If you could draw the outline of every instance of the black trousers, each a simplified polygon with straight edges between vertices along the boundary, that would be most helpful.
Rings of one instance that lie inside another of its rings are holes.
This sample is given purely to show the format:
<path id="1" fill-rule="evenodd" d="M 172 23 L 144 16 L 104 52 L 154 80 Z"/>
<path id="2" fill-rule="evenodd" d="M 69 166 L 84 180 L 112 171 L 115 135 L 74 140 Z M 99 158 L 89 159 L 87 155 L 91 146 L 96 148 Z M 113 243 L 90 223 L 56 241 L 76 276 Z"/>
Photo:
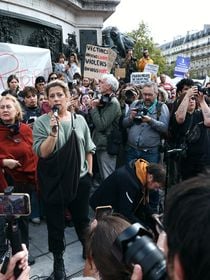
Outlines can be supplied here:
<path id="1" fill-rule="evenodd" d="M 80 179 L 76 198 L 70 203 L 67 207 L 71 213 L 76 232 L 80 241 L 84 245 L 85 243 L 85 237 L 86 231 L 89 225 L 90 220 L 89 217 L 89 202 L 90 190 L 92 186 L 92 179 L 88 174 L 81 178 Z M 53 253 L 62 253 L 65 249 L 64 235 L 65 223 L 65 216 L 64 214 L 66 209 L 64 205 L 54 205 L 46 203 L 45 208 L 46 219 L 48 232 L 48 240 L 49 250 Z"/>

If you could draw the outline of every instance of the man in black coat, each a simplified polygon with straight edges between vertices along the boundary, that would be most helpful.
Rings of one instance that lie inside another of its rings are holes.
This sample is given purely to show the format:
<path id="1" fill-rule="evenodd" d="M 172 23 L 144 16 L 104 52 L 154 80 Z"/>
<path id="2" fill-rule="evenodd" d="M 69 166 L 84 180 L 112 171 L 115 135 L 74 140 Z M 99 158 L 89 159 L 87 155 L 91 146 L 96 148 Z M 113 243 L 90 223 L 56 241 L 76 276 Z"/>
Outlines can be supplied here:
<path id="1" fill-rule="evenodd" d="M 153 197 L 153 195 L 157 189 L 164 186 L 166 173 L 162 165 L 154 163 L 149 163 L 142 159 L 137 159 L 117 169 L 108 177 L 103 181 L 99 188 L 95 191 L 90 199 L 90 205 L 94 211 L 97 206 L 111 205 L 115 213 L 119 213 L 129 220 L 131 223 L 140 222 L 150 226 L 149 218 L 152 213 L 157 213 L 157 203 Z"/>

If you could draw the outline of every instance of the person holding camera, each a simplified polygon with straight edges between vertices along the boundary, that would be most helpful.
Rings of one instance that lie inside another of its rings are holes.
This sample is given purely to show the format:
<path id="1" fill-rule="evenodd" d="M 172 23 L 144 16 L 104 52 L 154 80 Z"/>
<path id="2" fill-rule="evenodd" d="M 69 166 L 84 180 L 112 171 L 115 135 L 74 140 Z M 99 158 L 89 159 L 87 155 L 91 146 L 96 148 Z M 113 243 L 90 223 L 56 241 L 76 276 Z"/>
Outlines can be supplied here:
<path id="1" fill-rule="evenodd" d="M 204 171 L 206 167 L 210 164 L 210 151 L 209 144 L 210 146 L 209 134 L 208 130 L 210 126 L 210 109 L 207 104 L 205 100 L 205 96 L 202 92 L 198 90 L 197 86 L 193 86 L 188 89 L 186 93 L 182 98 L 176 111 L 174 116 L 172 116 L 172 122 L 171 129 L 173 132 L 174 137 L 173 140 L 176 144 L 176 146 L 181 148 L 182 154 L 180 160 L 180 166 L 181 178 L 184 180 L 196 175 L 199 173 Z"/>
<path id="2" fill-rule="evenodd" d="M 128 129 L 127 152 L 127 162 L 128 162 L 134 159 L 142 158 L 150 162 L 159 163 L 160 159 L 160 149 L 161 139 L 162 135 L 167 133 L 168 129 L 169 117 L 169 111 L 167 105 L 162 103 L 157 100 L 158 92 L 158 87 L 156 83 L 152 82 L 148 82 L 143 85 L 142 90 L 142 100 L 135 100 L 131 105 L 128 112 L 127 116 L 124 117 L 123 122 L 123 126 Z"/>
<path id="3" fill-rule="evenodd" d="M 124 60 L 123 61 L 121 65 L 122 68 L 125 68 L 125 78 L 123 79 L 125 83 L 130 83 L 130 77 L 133 72 L 137 72 L 137 60 L 133 55 L 133 49 L 127 49 L 126 51 L 126 55 Z"/>
<path id="4" fill-rule="evenodd" d="M 109 154 L 107 149 L 108 137 L 113 130 L 119 130 L 119 121 L 121 114 L 121 110 L 120 105 L 118 100 L 115 96 L 116 91 L 118 90 L 119 84 L 118 80 L 111 74 L 104 74 L 101 79 L 99 85 L 100 92 L 101 96 L 98 98 L 92 100 L 91 104 L 92 108 L 90 112 L 94 128 L 92 135 L 94 143 L 96 144 L 96 155 L 100 174 L 102 181 L 106 178 L 115 170 L 116 166 L 117 155 Z"/>
<path id="5" fill-rule="evenodd" d="M 87 257 L 84 270 L 84 276 L 91 276 L 98 280 L 101 279 L 106 280 L 115 279 L 124 280 L 129 279 L 132 273 L 132 266 L 127 266 L 125 265 L 115 257 L 112 251 L 113 249 L 113 244 L 118 235 L 127 228 L 132 225 L 128 221 L 118 215 L 104 215 L 100 218 L 93 220 L 86 239 Z M 103 242 L 100 241 L 103 240 Z"/>
<path id="6" fill-rule="evenodd" d="M 164 215 L 164 226 L 166 231 L 165 252 L 167 259 L 167 278 L 162 278 L 172 280 L 176 279 L 183 280 L 210 280 L 210 242 L 209 244 L 210 227 L 209 220 L 210 206 L 209 202 L 210 198 L 210 172 L 209 170 L 204 174 L 199 174 L 199 175 L 184 181 L 176 185 L 170 189 L 167 195 L 165 212 Z M 132 280 L 144 280 L 144 272 L 140 262 L 135 266 L 132 277 Z"/>

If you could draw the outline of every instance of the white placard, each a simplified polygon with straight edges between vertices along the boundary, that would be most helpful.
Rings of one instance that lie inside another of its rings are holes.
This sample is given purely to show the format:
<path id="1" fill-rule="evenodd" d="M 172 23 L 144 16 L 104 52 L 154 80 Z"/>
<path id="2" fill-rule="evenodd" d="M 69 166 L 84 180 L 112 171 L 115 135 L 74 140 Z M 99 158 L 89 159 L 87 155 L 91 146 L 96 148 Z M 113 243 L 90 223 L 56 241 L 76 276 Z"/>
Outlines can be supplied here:
<path id="1" fill-rule="evenodd" d="M 151 75 L 150 73 L 142 72 L 133 72 L 131 75 L 131 83 L 137 85 L 143 84 L 148 82 L 151 81 Z"/>
<path id="2" fill-rule="evenodd" d="M 157 75 L 159 67 L 159 65 L 153 64 L 146 64 L 144 70 L 144 72 L 148 72 L 154 75 Z"/>
<path id="3" fill-rule="evenodd" d="M 36 77 L 39 76 L 43 76 L 47 79 L 50 72 L 52 72 L 52 65 L 50 51 L 49 49 L 39 48 L 20 45 L 4 43 L 0 43 L 0 93 L 7 89 L 7 79 L 11 74 L 15 74 L 19 79 L 20 88 L 22 89 L 26 86 L 34 86 Z"/>

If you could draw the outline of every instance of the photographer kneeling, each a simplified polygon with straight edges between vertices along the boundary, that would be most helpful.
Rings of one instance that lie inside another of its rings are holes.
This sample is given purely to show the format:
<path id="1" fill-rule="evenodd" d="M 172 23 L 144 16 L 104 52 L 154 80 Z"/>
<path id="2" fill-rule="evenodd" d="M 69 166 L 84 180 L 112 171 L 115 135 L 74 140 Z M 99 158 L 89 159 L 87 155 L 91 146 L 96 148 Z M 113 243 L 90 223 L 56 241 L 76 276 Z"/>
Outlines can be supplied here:
<path id="1" fill-rule="evenodd" d="M 94 211 L 100 205 L 111 205 L 115 213 L 119 213 L 128 219 L 132 223 L 139 222 L 153 229 L 154 223 L 151 215 L 158 212 L 154 198 L 154 190 L 164 186 L 166 173 L 162 165 L 154 163 L 149 163 L 142 159 L 131 161 L 131 162 L 117 169 L 107 178 L 106 178 L 93 194 L 90 199 L 90 205 Z"/>

